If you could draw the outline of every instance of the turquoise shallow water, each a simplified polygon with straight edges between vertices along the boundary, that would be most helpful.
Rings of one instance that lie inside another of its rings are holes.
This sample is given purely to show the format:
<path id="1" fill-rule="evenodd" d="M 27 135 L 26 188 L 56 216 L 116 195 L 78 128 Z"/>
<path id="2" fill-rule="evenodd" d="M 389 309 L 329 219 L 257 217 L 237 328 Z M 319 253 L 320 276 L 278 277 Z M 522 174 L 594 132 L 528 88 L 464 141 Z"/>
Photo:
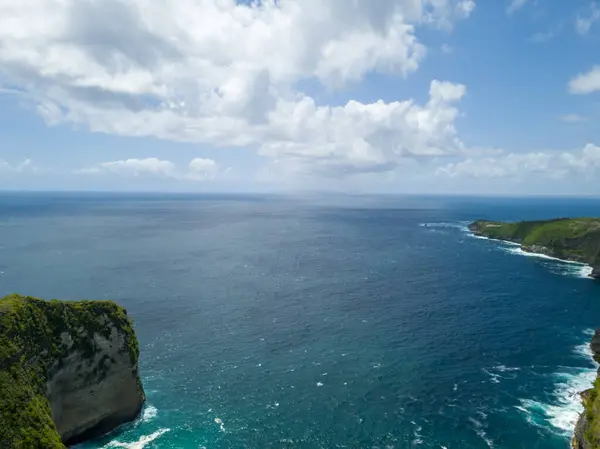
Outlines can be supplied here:
<path id="1" fill-rule="evenodd" d="M 588 200 L 365 197 L 309 200 L 251 196 L 119 195 L 97 194 L 1 194 L 0 199 L 0 292 L 18 292 L 46 297 L 112 299 L 124 304 L 134 319 L 142 351 L 139 365 L 149 400 L 139 420 L 81 448 L 453 448 L 565 448 L 579 408 L 576 392 L 590 384 L 596 370 L 587 350 L 591 330 L 600 324 L 600 284 L 583 277 L 586 267 L 522 255 L 516 247 L 473 237 L 465 231 L 465 223 L 478 218 L 521 219 L 600 214 L 600 201 Z"/>

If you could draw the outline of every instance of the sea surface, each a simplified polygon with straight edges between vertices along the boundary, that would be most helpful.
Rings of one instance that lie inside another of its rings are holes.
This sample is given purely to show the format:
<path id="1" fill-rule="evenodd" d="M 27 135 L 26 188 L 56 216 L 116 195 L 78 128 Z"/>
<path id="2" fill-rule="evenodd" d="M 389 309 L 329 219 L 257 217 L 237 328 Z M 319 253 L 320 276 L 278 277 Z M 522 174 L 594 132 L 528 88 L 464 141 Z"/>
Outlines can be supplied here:
<path id="1" fill-rule="evenodd" d="M 514 246 L 471 236 L 465 226 L 477 218 L 513 220 L 600 215 L 600 199 L 531 199 L 444 197 L 306 197 L 69 193 L 4 193 L 0 195 L 0 294 L 16 292 L 48 298 L 75 299 L 112 299 L 124 305 L 134 320 L 141 348 L 140 369 L 148 400 L 139 420 L 78 449 L 143 448 L 311 448 L 566 449 L 580 408 L 577 392 L 590 386 L 596 370 L 587 346 L 594 328 L 600 326 L 600 283 L 585 277 L 590 268 L 540 257 L 525 256 Z"/>

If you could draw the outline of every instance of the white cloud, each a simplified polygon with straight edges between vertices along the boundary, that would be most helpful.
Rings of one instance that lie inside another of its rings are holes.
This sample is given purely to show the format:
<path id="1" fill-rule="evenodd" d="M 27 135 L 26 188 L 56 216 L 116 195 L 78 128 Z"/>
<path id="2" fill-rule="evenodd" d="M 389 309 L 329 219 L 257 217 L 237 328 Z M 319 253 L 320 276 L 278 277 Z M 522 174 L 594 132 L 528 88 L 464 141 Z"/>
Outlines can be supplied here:
<path id="1" fill-rule="evenodd" d="M 114 174 L 124 176 L 132 176 L 151 175 L 167 177 L 171 177 L 175 172 L 175 166 L 172 162 L 155 158 L 147 158 L 143 159 L 133 159 L 105 162 L 100 163 L 95 166 L 78 170 L 76 171 L 81 174 Z"/>
<path id="2" fill-rule="evenodd" d="M 581 73 L 569 81 L 568 88 L 570 93 L 577 94 L 588 94 L 600 90 L 600 66 L 594 66 L 591 70 L 585 73 Z"/>
<path id="3" fill-rule="evenodd" d="M 379 170 L 396 165 L 398 156 L 453 154 L 462 146 L 455 134 L 454 120 L 460 114 L 452 104 L 464 95 L 464 86 L 434 81 L 428 104 L 420 106 L 409 100 L 366 104 L 350 101 L 344 106 L 317 105 L 316 101 L 298 90 L 298 83 L 308 80 L 329 88 L 341 88 L 373 71 L 403 78 L 417 70 L 427 51 L 416 36 L 419 27 L 451 28 L 456 21 L 470 16 L 476 6 L 473 0 L 332 0 L 325 2 L 318 0 L 272 0 L 243 5 L 233 0 L 181 0 L 177 1 L 129 0 L 82 1 L 78 0 L 0 0 L 0 83 L 22 90 L 49 124 L 68 123 L 87 125 L 92 131 L 131 136 L 145 136 L 218 145 L 258 147 L 261 154 L 290 162 L 314 160 L 314 165 L 340 166 L 355 170 Z M 102 167 L 101 170 L 134 170 L 131 163 Z M 171 169 L 160 164 L 159 173 L 166 173 Z"/>
<path id="4" fill-rule="evenodd" d="M 116 175 L 124 177 L 134 177 L 149 176 L 163 178 L 192 180 L 196 181 L 211 180 L 217 176 L 219 170 L 215 161 L 211 159 L 196 158 L 191 160 L 185 170 L 181 170 L 171 161 L 154 158 L 137 159 L 133 158 L 131 159 L 105 162 L 97 164 L 93 166 L 75 170 L 75 174 L 86 175 Z"/>
<path id="5" fill-rule="evenodd" d="M 0 175 L 5 174 L 34 173 L 38 173 L 44 170 L 34 164 L 32 160 L 27 158 L 20 162 L 16 164 L 11 164 L 4 160 L 0 160 Z"/>
<path id="6" fill-rule="evenodd" d="M 593 24 L 599 20 L 600 20 L 600 9 L 593 1 L 590 5 L 589 11 L 585 17 L 578 16 L 575 22 L 575 28 L 578 33 L 582 35 L 589 33 L 590 30 Z"/>
<path id="7" fill-rule="evenodd" d="M 511 153 L 501 157 L 477 159 L 469 158 L 461 162 L 448 164 L 447 166 L 438 169 L 438 173 L 452 177 L 493 178 L 515 177 L 525 172 L 529 173 L 534 172 L 539 173 L 543 173 L 548 170 L 550 157 L 546 154 L 542 153 L 517 154 Z"/>
<path id="8" fill-rule="evenodd" d="M 570 153 L 562 153 L 560 156 L 562 163 L 569 169 L 579 173 L 595 173 L 596 169 L 600 169 L 600 147 L 593 144 L 587 144 L 580 153 L 576 154 Z"/>
<path id="9" fill-rule="evenodd" d="M 464 18 L 468 18 L 473 12 L 475 10 L 476 4 L 474 0 L 463 0 L 456 5 L 456 9 L 458 16 Z"/>
<path id="10" fill-rule="evenodd" d="M 523 7 L 527 2 L 529 0 L 511 0 L 511 1 L 509 5 L 506 10 L 507 14 L 511 14 L 517 11 Z"/>
<path id="11" fill-rule="evenodd" d="M 300 102 L 283 104 L 281 110 L 273 118 L 273 130 L 277 134 L 288 138 L 280 140 L 274 139 L 260 147 L 260 154 L 280 162 L 284 160 L 293 165 L 292 170 L 333 175 L 366 172 L 378 172 L 391 170 L 398 165 L 402 159 L 457 154 L 464 150 L 463 145 L 456 135 L 454 122 L 460 113 L 453 104 L 462 98 L 466 92 L 465 86 L 447 82 L 433 81 L 430 86 L 429 101 L 423 105 L 418 105 L 411 100 L 387 103 L 380 101 L 369 105 L 352 100 L 342 107 L 317 106 L 312 98 L 304 97 Z M 288 117 L 295 117 L 292 122 Z"/>
<path id="12" fill-rule="evenodd" d="M 217 176 L 218 172 L 218 168 L 216 163 L 214 160 L 205 158 L 195 158 L 189 162 L 188 167 L 188 173 L 184 176 L 188 179 L 195 180 L 212 180 Z"/>
<path id="13" fill-rule="evenodd" d="M 469 158 L 463 161 L 452 163 L 438 169 L 436 173 L 441 176 L 445 176 L 453 178 L 516 178 L 527 179 L 531 176 L 538 176 L 548 178 L 560 178 L 572 174 L 579 175 L 583 174 L 592 175 L 600 171 L 600 147 L 592 144 L 587 144 L 582 150 L 571 152 L 546 152 L 524 153 L 510 153 L 495 157 L 481 158 Z"/>
<path id="14" fill-rule="evenodd" d="M 579 123 L 583 122 L 588 121 L 588 117 L 582 116 L 578 114 L 571 113 L 562 116 L 558 119 L 567 123 Z"/>

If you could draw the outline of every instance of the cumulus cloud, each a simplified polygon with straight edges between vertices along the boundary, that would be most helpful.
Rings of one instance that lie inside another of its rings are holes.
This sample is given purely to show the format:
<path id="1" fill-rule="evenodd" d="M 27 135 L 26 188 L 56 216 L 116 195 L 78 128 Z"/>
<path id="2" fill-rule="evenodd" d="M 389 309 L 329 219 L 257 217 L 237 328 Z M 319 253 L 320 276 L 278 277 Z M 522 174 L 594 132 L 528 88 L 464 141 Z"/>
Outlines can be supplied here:
<path id="1" fill-rule="evenodd" d="M 181 170 L 171 161 L 154 158 L 137 159 L 133 159 L 104 162 L 88 167 L 76 170 L 74 173 L 84 175 L 116 175 L 126 177 L 136 177 L 147 176 L 164 178 L 194 180 L 196 181 L 211 180 L 217 176 L 218 172 L 218 167 L 215 161 L 211 159 L 196 158 L 190 161 L 186 169 Z"/>
<path id="2" fill-rule="evenodd" d="M 68 123 L 87 126 L 93 131 L 132 136 L 151 136 L 164 139 L 230 146 L 258 147 L 260 154 L 280 159 L 289 156 L 288 162 L 313 158 L 316 165 L 347 167 L 351 170 L 379 170 L 394 166 L 399 155 L 436 155 L 460 148 L 453 123 L 459 112 L 451 104 L 464 96 L 464 86 L 434 81 L 428 104 L 420 106 L 409 100 L 367 104 L 351 101 L 344 106 L 321 105 L 300 90 L 299 83 L 309 80 L 325 88 L 339 89 L 373 72 L 404 78 L 417 70 L 427 51 L 416 35 L 419 27 L 451 28 L 456 21 L 468 17 L 475 8 L 474 0 L 332 0 L 325 2 L 318 0 L 266 0 L 243 5 L 233 0 L 182 0 L 178 1 L 128 0 L 83 1 L 77 0 L 0 0 L 0 86 L 15 86 L 31 101 L 49 124 Z M 97 169 L 135 171 L 131 162 Z M 145 163 L 167 176 L 170 168 L 153 161 Z"/>
<path id="3" fill-rule="evenodd" d="M 215 161 L 211 159 L 205 158 L 195 158 L 189 162 L 188 167 L 188 171 L 185 175 L 186 179 L 197 180 L 212 180 L 217 176 L 218 172 L 218 167 Z"/>
<path id="4" fill-rule="evenodd" d="M 557 152 L 511 153 L 495 157 L 483 158 L 468 158 L 462 161 L 449 164 L 437 170 L 437 175 L 455 178 L 526 178 L 530 176 L 539 176 L 551 178 L 561 178 L 570 174 L 587 175 L 595 174 L 600 168 L 600 147 L 592 144 L 587 144 L 583 149 L 573 152 Z"/>
<path id="5" fill-rule="evenodd" d="M 300 171 L 327 174 L 345 174 L 359 172 L 377 172 L 391 170 L 404 158 L 414 158 L 461 153 L 463 145 L 456 135 L 454 122 L 459 113 L 454 104 L 466 94 L 465 86 L 447 82 L 433 81 L 430 86 L 429 100 L 425 105 L 420 105 L 411 100 L 387 103 L 380 101 L 369 105 L 352 100 L 345 105 L 337 107 L 317 106 L 312 98 L 305 97 L 299 102 L 286 104 L 280 115 L 273 118 L 273 128 L 277 134 L 288 137 L 283 140 L 273 139 L 260 147 L 260 154 L 281 162 L 286 161 Z M 291 116 L 296 118 L 292 123 L 287 118 Z"/>
<path id="6" fill-rule="evenodd" d="M 600 90 L 600 66 L 594 66 L 591 70 L 585 73 L 582 73 L 570 80 L 568 86 L 570 93 L 577 94 L 588 94 Z"/>

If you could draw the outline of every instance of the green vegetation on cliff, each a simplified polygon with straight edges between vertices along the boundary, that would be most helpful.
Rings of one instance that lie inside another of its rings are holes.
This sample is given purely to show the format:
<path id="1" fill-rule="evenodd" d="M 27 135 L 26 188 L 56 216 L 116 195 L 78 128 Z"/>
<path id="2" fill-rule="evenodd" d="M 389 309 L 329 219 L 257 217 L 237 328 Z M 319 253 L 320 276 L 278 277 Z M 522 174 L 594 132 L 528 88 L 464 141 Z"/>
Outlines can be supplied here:
<path id="1" fill-rule="evenodd" d="M 600 379 L 596 378 L 593 388 L 588 390 L 582 394 L 582 399 L 584 407 L 584 414 L 586 423 L 580 446 L 589 449 L 596 449 L 600 448 L 600 398 L 598 394 L 600 390 Z"/>
<path id="2" fill-rule="evenodd" d="M 581 393 L 584 411 L 580 416 L 576 426 L 571 446 L 574 449 L 600 449 L 600 377 L 597 377 L 594 382 L 593 387 Z M 595 331 L 590 346 L 595 360 L 600 363 L 600 329 Z"/>
<path id="3" fill-rule="evenodd" d="M 0 447 L 31 449 L 64 449 L 63 444 L 51 416 L 51 407 L 46 394 L 46 383 L 52 372 L 60 368 L 66 357 L 75 351 L 86 357 L 93 357 L 96 350 L 94 334 L 107 335 L 115 327 L 124 333 L 126 345 L 136 367 L 139 352 L 138 343 L 131 323 L 124 308 L 110 301 L 90 301 L 70 302 L 54 300 L 50 301 L 16 295 L 0 298 Z"/>
<path id="4" fill-rule="evenodd" d="M 522 248 L 527 251 L 544 254 L 566 260 L 570 260 L 590 264 L 594 269 L 594 276 L 600 276 L 600 218 L 561 218 L 552 220 L 511 222 L 500 222 L 481 220 L 473 222 L 468 228 L 476 234 L 490 238 L 509 241 L 521 244 Z"/>

